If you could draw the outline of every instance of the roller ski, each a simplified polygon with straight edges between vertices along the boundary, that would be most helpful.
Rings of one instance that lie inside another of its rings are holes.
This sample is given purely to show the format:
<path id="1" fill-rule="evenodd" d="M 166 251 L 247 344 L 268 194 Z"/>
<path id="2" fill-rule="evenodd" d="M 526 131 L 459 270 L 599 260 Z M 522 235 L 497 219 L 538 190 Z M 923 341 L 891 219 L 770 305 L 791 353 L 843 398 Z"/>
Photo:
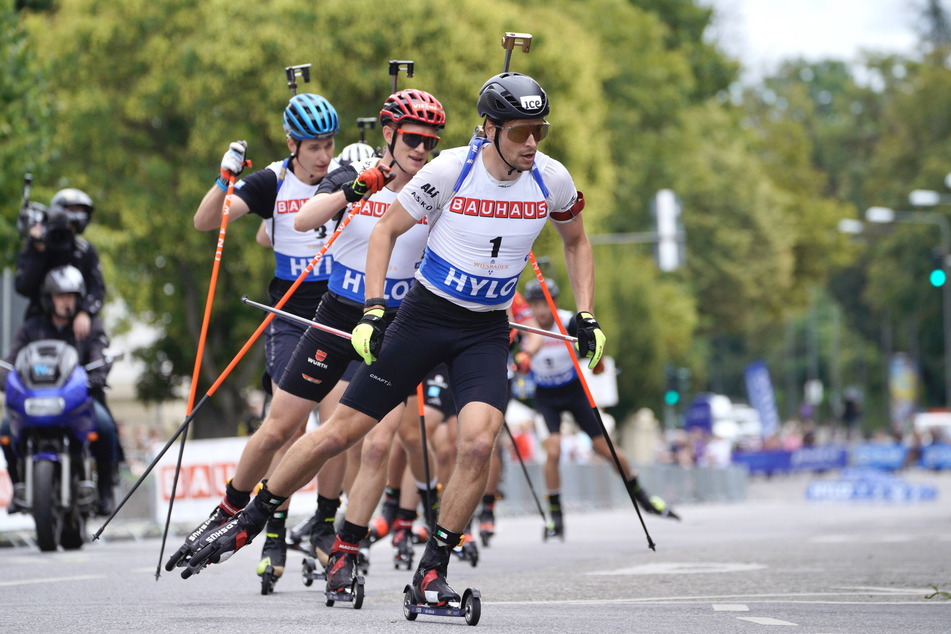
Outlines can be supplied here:
<path id="1" fill-rule="evenodd" d="M 446 578 L 450 553 L 450 546 L 440 546 L 430 542 L 411 583 L 404 587 L 403 610 L 406 619 L 412 621 L 420 614 L 447 617 L 463 617 L 468 625 L 475 626 L 481 617 L 481 595 L 477 589 L 467 588 L 461 597 L 448 583 Z M 438 535 L 441 529 L 437 529 Z M 462 536 L 455 534 L 457 538 Z"/>
<path id="2" fill-rule="evenodd" d="M 326 572 L 324 567 L 319 565 L 316 559 L 312 557 L 304 557 L 302 564 L 302 580 L 306 588 L 309 587 L 313 584 L 315 580 L 326 580 Z"/>
<path id="3" fill-rule="evenodd" d="M 356 563 L 359 544 L 343 542 L 338 536 L 331 551 L 326 570 L 326 576 L 327 580 L 325 594 L 327 607 L 331 607 L 338 601 L 344 601 L 352 603 L 354 609 L 361 609 L 364 597 L 364 578 L 357 574 Z"/>
<path id="4" fill-rule="evenodd" d="M 206 566 L 224 562 L 240 549 L 249 544 L 264 528 L 269 518 L 287 498 L 271 494 L 265 487 L 245 508 L 223 524 L 207 532 L 196 545 L 196 550 L 181 573 L 181 578 L 186 579 L 202 571 Z"/>
<path id="5" fill-rule="evenodd" d="M 268 530 L 262 551 L 262 558 L 258 565 L 257 573 L 261 578 L 261 595 L 267 595 L 273 593 L 277 580 L 282 576 L 286 562 L 286 554 L 288 546 L 286 542 L 286 529 L 282 526 L 276 530 Z"/>
<path id="6" fill-rule="evenodd" d="M 237 510 L 227 506 L 226 502 L 221 502 L 212 512 L 207 519 L 189 534 L 184 543 L 167 561 L 165 565 L 166 571 L 171 572 L 174 568 L 186 566 L 194 555 L 204 546 L 203 539 L 232 519 Z"/>
<path id="7" fill-rule="evenodd" d="M 413 563 L 415 554 L 413 549 L 414 537 L 412 529 L 412 522 L 398 518 L 394 522 L 392 544 L 395 549 L 393 563 L 396 570 L 405 567 L 406 570 L 411 570 Z"/>
<path id="8" fill-rule="evenodd" d="M 563 542 L 565 539 L 563 516 L 562 512 L 552 512 L 551 519 L 544 529 L 543 536 L 543 541 L 547 542 L 550 539 L 559 538 Z"/>
<path id="9" fill-rule="evenodd" d="M 333 516 L 323 521 L 316 522 L 312 525 L 309 538 L 310 548 L 315 558 L 319 561 L 322 566 L 326 566 L 332 549 L 336 539 L 336 535 L 333 522 Z"/>

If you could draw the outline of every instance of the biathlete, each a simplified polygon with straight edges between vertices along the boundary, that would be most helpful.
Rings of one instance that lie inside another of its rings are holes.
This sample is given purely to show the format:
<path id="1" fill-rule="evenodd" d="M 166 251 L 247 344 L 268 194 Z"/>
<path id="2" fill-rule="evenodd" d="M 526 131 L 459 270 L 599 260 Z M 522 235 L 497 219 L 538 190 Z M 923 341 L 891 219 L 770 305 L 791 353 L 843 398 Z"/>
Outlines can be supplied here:
<path id="1" fill-rule="evenodd" d="M 371 233 L 367 257 L 364 315 L 353 332 L 352 345 L 365 360 L 330 420 L 293 444 L 263 489 L 240 514 L 203 541 L 207 545 L 192 558 L 191 571 L 226 559 L 261 532 L 269 516 L 295 491 L 307 483 L 326 461 L 357 442 L 410 393 L 432 368 L 444 361 L 448 366 L 459 413 L 459 446 L 456 466 L 444 493 L 440 516 L 408 589 L 407 601 L 440 607 L 462 601 L 446 579 L 451 554 L 485 490 L 489 463 L 507 404 L 508 306 L 535 238 L 550 220 L 563 242 L 569 276 L 578 306 L 578 350 L 595 365 L 602 355 L 605 338 L 592 313 L 594 270 L 592 252 L 581 217 L 583 201 L 564 165 L 538 151 L 538 144 L 548 133 L 548 96 L 532 78 L 518 73 L 505 73 L 489 78 L 480 91 L 477 105 L 485 134 L 467 146 L 444 151 L 405 186 Z M 388 328 L 385 318 L 385 278 L 396 238 L 417 226 L 426 217 L 430 227 L 424 259 L 415 282 Z M 354 542 L 367 533 L 367 526 L 349 528 Z"/>
<path id="2" fill-rule="evenodd" d="M 291 98 L 283 113 L 283 123 L 289 156 L 236 182 L 229 212 L 230 221 L 251 213 L 263 218 L 269 245 L 274 249 L 275 274 L 269 285 L 270 298 L 274 304 L 285 294 L 334 230 L 335 222 L 330 220 L 308 231 L 299 231 L 294 228 L 295 216 L 303 204 L 313 196 L 325 175 L 338 167 L 334 154 L 334 136 L 339 132 L 339 119 L 333 106 L 323 96 L 306 92 Z M 293 439 L 303 432 L 306 418 L 290 420 L 273 407 L 261 426 L 248 440 L 223 499 L 206 520 L 189 535 L 183 545 L 166 563 L 167 570 L 187 563 L 203 535 L 217 528 L 247 504 L 254 489 Z M 206 194 L 194 216 L 194 228 L 205 231 L 219 228 L 229 178 L 242 174 L 247 148 L 245 142 L 232 142 L 221 160 L 221 174 Z M 265 332 L 265 363 L 267 378 L 276 399 L 283 389 L 273 381 L 281 376 L 306 326 L 280 319 L 273 319 Z M 283 310 L 309 319 L 327 288 L 332 259 L 326 255 L 284 304 Z M 272 582 L 281 576 L 286 562 L 285 522 L 288 510 L 286 504 L 270 520 L 257 573 Z M 322 474 L 320 488 L 338 496 L 346 462 L 343 458 L 332 463 Z M 321 418 L 329 418 L 331 409 L 328 401 Z"/>
<path id="3" fill-rule="evenodd" d="M 605 460 L 612 461 L 610 449 L 590 405 L 570 354 L 563 342 L 552 338 L 545 338 L 541 346 L 531 358 L 531 371 L 535 384 L 534 408 L 544 420 L 550 435 L 542 443 L 547 455 L 544 470 L 551 521 L 547 536 L 564 536 L 563 510 L 560 493 L 561 481 L 559 465 L 561 448 L 561 416 L 563 412 L 570 412 L 581 430 L 591 438 L 593 450 Z M 615 449 L 623 471 L 622 475 L 643 509 L 647 512 L 675 519 L 680 519 L 661 497 L 648 495 L 639 482 L 626 457 L 619 449 Z M 524 295 L 540 328 L 555 333 L 559 330 L 538 280 L 532 280 L 526 286 Z M 546 284 L 553 300 L 557 300 L 560 291 L 553 280 L 547 279 Z M 574 317 L 568 310 L 559 309 L 559 316 L 565 325 Z"/>

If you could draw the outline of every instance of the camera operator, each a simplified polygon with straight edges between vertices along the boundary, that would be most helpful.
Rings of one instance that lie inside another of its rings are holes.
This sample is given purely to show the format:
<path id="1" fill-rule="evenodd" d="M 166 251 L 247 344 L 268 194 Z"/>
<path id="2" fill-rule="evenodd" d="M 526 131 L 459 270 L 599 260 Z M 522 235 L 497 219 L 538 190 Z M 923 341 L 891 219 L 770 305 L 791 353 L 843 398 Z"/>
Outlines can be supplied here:
<path id="1" fill-rule="evenodd" d="M 19 223 L 26 243 L 17 256 L 15 283 L 16 292 L 30 300 L 24 319 L 44 314 L 40 299 L 40 289 L 47 274 L 54 268 L 69 265 L 76 267 L 82 273 L 86 290 L 80 299 L 78 311 L 73 322 L 73 332 L 78 341 L 89 336 L 92 320 L 101 310 L 105 295 L 105 286 L 97 250 L 80 235 L 89 223 L 94 207 L 91 198 L 82 190 L 67 188 L 56 193 L 44 214 L 41 205 L 29 202 L 21 211 Z"/>

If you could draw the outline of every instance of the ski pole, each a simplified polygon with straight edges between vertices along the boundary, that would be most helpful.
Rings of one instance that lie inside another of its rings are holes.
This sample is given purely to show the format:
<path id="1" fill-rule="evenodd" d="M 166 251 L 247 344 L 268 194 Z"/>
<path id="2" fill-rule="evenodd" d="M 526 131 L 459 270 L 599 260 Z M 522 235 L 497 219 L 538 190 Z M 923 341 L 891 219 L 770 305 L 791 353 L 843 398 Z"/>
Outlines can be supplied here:
<path id="1" fill-rule="evenodd" d="M 203 405 L 217 390 L 230 373 L 274 318 L 275 314 L 269 314 L 259 326 L 195 406 L 194 410 L 186 418 L 166 444 L 159 452 L 117 507 L 93 536 L 93 540 L 97 539 L 106 527 L 154 468 L 167 451 L 171 445 L 188 427 Z M 279 308 L 283 306 L 311 272 L 355 214 L 359 212 L 360 205 L 355 205 L 297 279 L 279 300 L 274 307 Z"/>
<path id="2" fill-rule="evenodd" d="M 513 450 L 517 458 L 527 482 L 531 493 L 544 524 L 548 529 L 554 525 L 549 522 L 546 516 L 539 498 L 535 490 L 526 466 L 510 428 L 507 423 L 503 419 L 503 425 L 512 444 Z"/>
<path id="3" fill-rule="evenodd" d="M 565 344 L 590 406 L 610 450 L 614 463 L 628 493 L 644 531 L 650 549 L 656 552 L 656 547 L 647 528 L 633 492 L 626 479 L 614 445 L 605 427 L 599 410 L 592 395 L 572 345 L 566 340 Z M 566 334 L 566 329 L 559 316 L 557 307 L 550 293 L 534 253 L 530 250 L 529 255 L 530 263 L 546 299 L 549 308 L 560 331 Z"/>
<path id="4" fill-rule="evenodd" d="M 417 410 L 419 418 L 420 428 L 426 492 L 426 499 L 424 503 L 430 507 L 424 509 L 424 513 L 430 535 L 435 533 L 435 518 L 432 507 L 433 501 L 429 463 L 429 457 L 427 435 L 425 421 L 425 406 L 423 390 L 423 386 L 421 382 L 416 388 L 417 404 Z"/>
<path id="5" fill-rule="evenodd" d="M 235 184 L 235 174 L 230 174 L 221 217 L 218 237 L 203 317 L 196 352 L 191 385 L 186 407 L 186 416 L 191 414 L 197 390 L 203 357 L 203 353 L 211 316 L 220 265 L 223 253 Z M 166 520 L 161 551 L 164 552 L 165 543 L 173 506 L 170 501 Z M 176 470 L 172 484 L 170 500 L 175 500 L 180 471 Z M 187 435 L 182 435 L 181 439 L 178 464 L 182 461 Z M 251 167 L 251 161 L 245 160 L 242 166 Z M 160 574 L 161 560 L 156 572 L 157 579 Z"/>

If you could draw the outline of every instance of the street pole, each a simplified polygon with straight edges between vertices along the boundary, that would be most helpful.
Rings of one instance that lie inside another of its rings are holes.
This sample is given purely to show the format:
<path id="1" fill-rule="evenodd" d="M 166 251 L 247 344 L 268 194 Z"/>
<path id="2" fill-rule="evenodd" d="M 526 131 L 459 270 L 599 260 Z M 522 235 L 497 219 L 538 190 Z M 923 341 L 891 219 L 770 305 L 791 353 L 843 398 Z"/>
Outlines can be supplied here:
<path id="1" fill-rule="evenodd" d="M 866 219 L 872 222 L 901 222 L 938 225 L 940 231 L 942 268 L 946 276 L 945 282 L 942 286 L 942 309 L 944 349 L 945 401 L 946 408 L 951 409 L 951 280 L 947 277 L 949 273 L 949 265 L 948 260 L 951 253 L 951 223 L 946 215 L 940 213 L 915 211 L 897 211 L 882 207 L 872 207 L 866 213 Z"/>

